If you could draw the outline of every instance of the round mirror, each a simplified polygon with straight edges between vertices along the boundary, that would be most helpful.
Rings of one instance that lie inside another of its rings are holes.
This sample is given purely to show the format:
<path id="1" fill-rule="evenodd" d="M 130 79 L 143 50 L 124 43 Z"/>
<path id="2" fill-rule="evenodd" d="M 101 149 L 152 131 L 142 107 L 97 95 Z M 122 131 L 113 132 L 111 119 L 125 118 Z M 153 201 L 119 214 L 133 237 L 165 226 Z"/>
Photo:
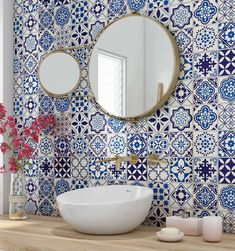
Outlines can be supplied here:
<path id="1" fill-rule="evenodd" d="M 57 51 L 48 54 L 42 61 L 39 68 L 39 78 L 43 89 L 49 94 L 58 96 L 62 96 L 67 94 L 76 88 L 79 82 L 80 76 L 80 68 L 77 61 L 73 57 L 67 53 L 61 51 Z"/>
<path id="2" fill-rule="evenodd" d="M 173 37 L 167 29 L 159 23 L 147 17 L 132 15 L 122 18 L 108 26 L 100 36 L 92 51 L 89 67 L 89 79 L 95 98 L 102 108 L 107 113 L 121 118 L 130 119 L 149 114 L 161 106 L 169 97 L 174 88 L 178 78 L 179 68 L 179 58 L 177 46 Z"/>

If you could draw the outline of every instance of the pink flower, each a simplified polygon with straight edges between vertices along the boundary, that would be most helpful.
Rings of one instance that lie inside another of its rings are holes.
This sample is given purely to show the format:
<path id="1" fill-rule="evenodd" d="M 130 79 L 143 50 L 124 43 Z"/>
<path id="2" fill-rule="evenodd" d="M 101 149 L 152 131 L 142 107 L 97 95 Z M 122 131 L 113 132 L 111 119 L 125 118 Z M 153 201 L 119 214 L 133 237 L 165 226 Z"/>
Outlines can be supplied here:
<path id="1" fill-rule="evenodd" d="M 1 103 L 0 104 L 0 120 L 4 119 L 6 115 L 6 110 L 5 106 Z"/>
<path id="2" fill-rule="evenodd" d="M 21 144 L 21 139 L 19 138 L 13 138 L 12 143 L 13 148 L 16 150 L 18 149 Z"/>
<path id="3" fill-rule="evenodd" d="M 0 167 L 0 173 L 5 174 L 6 173 L 6 169 L 5 164 L 4 165 Z"/>
<path id="4" fill-rule="evenodd" d="M 1 144 L 0 142 L 0 149 L 2 152 L 4 154 L 11 149 L 10 148 L 9 146 L 6 142 L 2 142 Z"/>
<path id="5" fill-rule="evenodd" d="M 38 142 L 39 137 L 38 136 L 37 134 L 33 134 L 31 135 L 33 140 L 36 142 Z"/>
<path id="6" fill-rule="evenodd" d="M 19 168 L 17 161 L 14 157 L 11 157 L 8 162 L 9 166 L 10 164 L 9 171 L 12 172 L 16 172 L 20 169 Z"/>

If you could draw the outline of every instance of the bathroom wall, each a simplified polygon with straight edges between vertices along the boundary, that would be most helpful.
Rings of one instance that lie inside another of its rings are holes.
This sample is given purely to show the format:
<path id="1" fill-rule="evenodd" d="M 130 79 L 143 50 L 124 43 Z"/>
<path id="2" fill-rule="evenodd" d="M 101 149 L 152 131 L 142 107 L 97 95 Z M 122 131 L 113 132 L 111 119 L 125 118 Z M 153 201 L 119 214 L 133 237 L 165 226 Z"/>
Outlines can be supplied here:
<path id="1" fill-rule="evenodd" d="M 13 49 L 12 51 L 13 45 L 13 32 L 12 28 L 13 16 L 13 5 L 14 1 L 12 0 L 4 1 L 6 0 L 0 0 L 0 103 L 4 102 L 4 106 L 5 105 L 9 114 L 12 114 L 13 110 Z M 10 174 L 0 174 L 0 215 L 8 212 L 8 207 L 9 203 L 8 200 L 8 196 L 10 188 Z M 0 166 L 3 166 L 4 163 L 7 163 L 7 158 L 0 152 Z M 2 139 L 2 136 L 0 136 L 0 143 Z"/>
<path id="2" fill-rule="evenodd" d="M 14 58 L 15 89 L 14 106 L 19 130 L 24 123 L 29 123 L 40 113 L 54 113 L 56 120 L 56 125 L 53 131 L 48 131 L 41 135 L 35 159 L 26 171 L 28 200 L 27 211 L 33 214 L 54 216 L 58 215 L 55 200 L 55 196 L 71 189 L 108 184 L 138 184 L 151 187 L 155 193 L 151 210 L 145 224 L 156 226 L 164 226 L 166 216 L 179 213 L 183 207 L 190 215 L 202 216 L 217 214 L 223 216 L 223 229 L 230 233 L 235 233 L 235 173 L 234 169 L 235 137 L 234 129 L 235 99 L 235 63 L 235 24 L 233 20 L 235 13 L 234 1 L 216 0 L 185 1 L 181 0 L 127 0 L 92 0 L 88 1 L 56 0 L 15 0 L 15 14 L 14 31 L 15 35 Z M 67 99 L 56 99 L 45 94 L 39 86 L 37 72 L 40 59 L 43 55 L 57 48 L 89 44 L 109 22 L 132 11 L 136 11 L 161 22 L 173 33 L 178 43 L 181 55 L 181 70 L 177 87 L 166 105 L 150 117 L 141 120 L 136 124 L 118 121 L 103 114 L 90 95 L 89 89 L 87 65 L 90 49 L 71 50 L 83 67 L 80 88 Z M 123 165 L 120 172 L 116 172 L 112 164 L 94 164 L 97 160 L 113 154 L 125 155 L 136 152 L 140 157 L 139 162 L 133 166 L 129 163 Z M 148 166 L 146 158 L 152 151 L 169 161 L 167 165 Z"/>

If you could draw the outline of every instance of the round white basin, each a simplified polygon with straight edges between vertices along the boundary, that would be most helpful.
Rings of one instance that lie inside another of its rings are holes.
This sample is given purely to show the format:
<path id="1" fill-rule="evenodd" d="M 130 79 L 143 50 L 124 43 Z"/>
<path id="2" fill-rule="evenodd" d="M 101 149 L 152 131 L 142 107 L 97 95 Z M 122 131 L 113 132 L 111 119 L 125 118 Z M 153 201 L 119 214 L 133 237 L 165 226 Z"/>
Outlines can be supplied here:
<path id="1" fill-rule="evenodd" d="M 64 220 L 76 230 L 83 233 L 94 234 L 119 234 L 129 232 L 139 226 L 145 219 L 150 209 L 153 196 L 153 192 L 150 188 L 139 186 L 122 185 L 118 186 L 103 186 L 86 188 L 67 192 L 58 196 L 57 199 L 59 210 Z"/>

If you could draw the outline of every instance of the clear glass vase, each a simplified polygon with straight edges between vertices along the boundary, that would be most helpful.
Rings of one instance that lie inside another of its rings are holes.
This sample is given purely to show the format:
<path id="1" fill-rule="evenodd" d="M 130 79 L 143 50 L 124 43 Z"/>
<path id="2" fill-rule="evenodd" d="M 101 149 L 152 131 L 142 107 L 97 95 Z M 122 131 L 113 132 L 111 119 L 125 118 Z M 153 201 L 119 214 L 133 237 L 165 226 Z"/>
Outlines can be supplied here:
<path id="1" fill-rule="evenodd" d="M 23 220 L 27 218 L 25 208 L 27 197 L 26 199 L 25 183 L 26 185 L 24 173 L 22 171 L 18 171 L 18 172 L 11 173 L 11 184 L 9 200 L 9 218 L 13 220 Z"/>

